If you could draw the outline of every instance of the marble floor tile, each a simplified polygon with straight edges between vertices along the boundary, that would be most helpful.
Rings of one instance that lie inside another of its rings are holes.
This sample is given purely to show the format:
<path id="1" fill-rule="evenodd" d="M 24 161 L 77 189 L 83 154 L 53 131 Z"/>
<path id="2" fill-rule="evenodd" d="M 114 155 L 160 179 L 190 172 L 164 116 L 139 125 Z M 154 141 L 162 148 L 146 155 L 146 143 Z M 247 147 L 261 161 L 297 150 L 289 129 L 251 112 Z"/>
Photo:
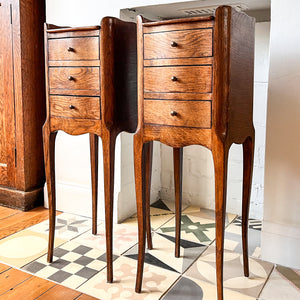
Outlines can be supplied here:
<path id="1" fill-rule="evenodd" d="M 280 266 L 276 266 L 276 267 L 271 274 L 260 296 L 260 299 L 267 300 L 275 300 L 300 299 L 300 270 L 291 269 L 286 267 Z"/>
<path id="2" fill-rule="evenodd" d="M 198 211 L 192 208 L 187 208 L 182 215 L 181 220 L 181 238 L 186 240 L 207 245 L 211 244 L 215 238 L 215 216 L 213 211 L 204 209 L 198 209 Z M 161 226 L 157 231 L 166 235 L 175 237 L 175 217 L 168 222 Z M 226 217 L 226 225 L 234 219 L 235 215 L 227 214 Z"/>
<path id="3" fill-rule="evenodd" d="M 215 220 L 215 212 L 216 211 L 203 208 L 201 208 L 197 206 L 188 206 L 187 208 L 182 210 L 182 214 L 190 214 L 195 215 L 201 218 Z M 236 214 L 227 213 L 226 216 L 226 225 L 230 224 L 237 216 Z"/>
<path id="4" fill-rule="evenodd" d="M 47 263 L 47 254 L 31 262 L 22 268 L 23 269 L 39 277 L 53 281 L 67 287 L 76 289 L 78 287 L 88 280 L 100 271 L 106 267 L 106 257 L 105 252 L 70 241 L 54 249 L 53 263 Z"/>
<path id="5" fill-rule="evenodd" d="M 112 299 L 128 299 L 132 300 L 141 299 L 159 299 L 176 280 L 180 275 L 180 274 L 147 264 L 145 263 L 142 290 L 141 294 L 135 293 L 136 269 L 137 265 L 136 261 L 122 256 L 114 262 L 114 284 L 107 283 L 106 278 L 106 269 L 96 275 L 84 284 L 77 290 L 92 296 L 103 300 Z"/>
<path id="6" fill-rule="evenodd" d="M 183 300 L 181 299 L 188 300 L 217 300 L 217 290 L 215 286 L 206 282 L 201 281 L 194 278 L 190 278 L 185 276 L 179 279 L 175 284 L 162 298 L 164 300 Z M 232 291 L 224 288 L 224 300 L 256 300 L 256 298 L 245 295 L 238 293 Z"/>
<path id="7" fill-rule="evenodd" d="M 225 250 L 224 255 L 224 287 L 233 291 L 253 297 L 258 297 L 269 275 L 273 268 L 273 264 L 249 257 L 250 273 L 249 278 L 243 276 L 243 264 L 242 255 L 231 251 Z M 186 276 L 210 283 L 216 285 L 216 279 L 215 252 L 215 247 L 210 246 L 188 270 L 185 274 Z"/>
<path id="8" fill-rule="evenodd" d="M 173 218 L 174 218 L 174 213 L 170 211 L 163 210 L 155 207 L 150 207 L 151 223 L 151 228 L 152 230 L 156 230 L 164 224 Z M 130 225 L 136 227 L 137 229 L 137 218 L 136 214 L 134 215 L 122 222 L 122 224 Z"/>
<path id="9" fill-rule="evenodd" d="M 224 245 L 225 249 L 239 253 L 242 253 L 242 234 L 241 219 L 242 218 L 238 217 L 226 228 L 225 233 L 225 238 Z M 261 250 L 261 226 L 262 222 L 258 220 L 249 219 L 248 238 L 248 250 L 249 256 L 256 258 L 260 258 Z M 215 241 L 214 243 L 213 245 L 215 245 Z"/>
<path id="10" fill-rule="evenodd" d="M 0 261 L 14 267 L 20 268 L 21 267 L 41 256 L 47 253 L 48 247 L 48 235 L 41 233 L 35 232 L 27 229 L 0 240 Z M 55 242 L 55 247 L 60 245 L 66 242 L 66 241 L 56 237 Z"/>
<path id="11" fill-rule="evenodd" d="M 56 215 L 55 237 L 57 237 L 66 240 L 70 240 L 87 231 L 91 231 L 92 226 L 92 222 L 90 218 L 88 218 L 67 213 L 63 213 L 57 216 Z M 47 220 L 28 228 L 31 230 L 37 232 L 48 234 L 49 230 L 49 220 Z"/>
<path id="12" fill-rule="evenodd" d="M 113 224 L 113 254 L 120 255 L 127 250 L 133 246 L 138 242 L 138 227 L 133 225 L 125 224 Z M 86 232 L 73 240 L 74 241 L 83 245 L 85 245 L 102 251 L 106 251 L 105 223 L 98 226 L 97 235 L 93 235 L 91 231 Z"/>
<path id="13" fill-rule="evenodd" d="M 181 248 L 180 250 L 181 254 L 179 258 L 175 258 L 175 240 L 173 237 L 169 236 L 159 233 L 154 233 L 152 236 L 153 245 L 153 249 L 151 250 L 146 249 L 145 260 L 146 263 L 168 270 L 180 273 L 183 273 L 208 246 L 202 244 L 188 241 L 181 239 Z M 138 245 L 136 245 L 127 251 L 124 256 L 137 260 L 138 256 Z"/>

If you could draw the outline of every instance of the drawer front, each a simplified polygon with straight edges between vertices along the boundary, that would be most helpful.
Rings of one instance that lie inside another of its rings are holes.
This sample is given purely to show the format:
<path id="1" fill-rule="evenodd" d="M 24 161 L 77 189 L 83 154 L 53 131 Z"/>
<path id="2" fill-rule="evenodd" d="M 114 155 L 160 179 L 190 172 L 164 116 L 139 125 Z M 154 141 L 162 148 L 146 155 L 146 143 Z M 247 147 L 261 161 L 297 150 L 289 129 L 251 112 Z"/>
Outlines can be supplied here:
<path id="1" fill-rule="evenodd" d="M 182 66 L 180 67 L 148 67 L 144 68 L 144 92 L 170 92 L 177 93 L 175 92 L 194 93 L 210 93 L 212 89 L 212 66 Z"/>
<path id="2" fill-rule="evenodd" d="M 101 114 L 100 107 L 100 97 L 85 97 L 63 96 L 50 96 L 50 115 L 57 117 L 75 118 L 82 119 L 100 119 Z"/>
<path id="3" fill-rule="evenodd" d="M 173 126 L 188 127 L 207 128 L 211 128 L 211 101 L 179 101 L 157 100 L 144 100 L 144 120 L 145 124 L 155 124 Z"/>
<path id="4" fill-rule="evenodd" d="M 81 37 L 79 38 L 73 38 L 51 39 L 48 40 L 48 45 L 49 61 L 57 61 L 80 60 L 99 60 L 99 37 Z"/>
<path id="5" fill-rule="evenodd" d="M 100 86 L 99 67 L 53 67 L 49 69 L 49 77 L 50 93 L 51 89 L 74 90 L 100 90 Z"/>
<path id="6" fill-rule="evenodd" d="M 148 34 L 144 34 L 144 59 L 154 59 L 177 58 L 199 57 L 203 57 L 212 56 L 212 29 L 211 28 L 207 29 L 201 29 L 191 30 L 175 31 L 154 33 Z"/>

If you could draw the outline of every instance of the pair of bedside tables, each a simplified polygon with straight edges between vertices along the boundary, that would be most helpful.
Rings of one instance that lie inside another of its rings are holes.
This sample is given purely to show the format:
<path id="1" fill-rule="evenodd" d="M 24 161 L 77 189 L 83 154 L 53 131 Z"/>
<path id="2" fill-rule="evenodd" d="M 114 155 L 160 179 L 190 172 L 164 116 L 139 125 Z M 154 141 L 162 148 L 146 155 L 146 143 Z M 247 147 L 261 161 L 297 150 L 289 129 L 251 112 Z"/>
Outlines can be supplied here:
<path id="1" fill-rule="evenodd" d="M 115 18 L 103 18 L 101 27 L 63 28 L 50 25 L 45 26 L 46 76 L 47 84 L 47 119 L 43 129 L 45 161 L 50 213 L 50 226 L 48 260 L 52 261 L 53 253 L 55 216 L 54 145 L 57 131 L 62 130 L 73 135 L 90 133 L 91 164 L 92 168 L 93 232 L 96 234 L 98 145 L 98 136 L 102 138 L 103 150 L 106 229 L 107 257 L 107 280 L 113 282 L 112 261 L 112 218 L 114 171 L 114 147 L 117 134 L 123 131 L 134 133 L 134 155 L 139 241 L 139 247 L 136 291 L 141 292 L 145 250 L 146 230 L 148 247 L 152 249 L 149 204 L 153 140 L 159 141 L 173 147 L 176 214 L 176 233 L 175 256 L 180 256 L 180 240 L 182 173 L 182 147 L 195 144 L 204 146 L 212 151 L 215 169 L 216 213 L 216 260 L 218 299 L 223 299 L 223 260 L 228 151 L 232 143 L 243 143 L 244 161 L 242 224 L 244 265 L 245 276 L 249 275 L 247 244 L 247 231 L 254 148 L 253 101 L 254 23 L 253 19 L 227 6 L 222 6 L 217 9 L 214 17 L 202 17 L 152 22 L 139 17 L 137 24 L 121 21 Z"/>

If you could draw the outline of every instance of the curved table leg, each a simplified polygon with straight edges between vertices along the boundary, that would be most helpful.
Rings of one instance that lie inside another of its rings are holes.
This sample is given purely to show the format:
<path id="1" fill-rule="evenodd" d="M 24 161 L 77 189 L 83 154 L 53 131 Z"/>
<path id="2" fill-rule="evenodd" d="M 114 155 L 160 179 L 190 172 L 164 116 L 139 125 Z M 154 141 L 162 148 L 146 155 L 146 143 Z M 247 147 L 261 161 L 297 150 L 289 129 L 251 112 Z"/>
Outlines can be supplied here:
<path id="1" fill-rule="evenodd" d="M 134 163 L 135 175 L 136 197 L 137 208 L 138 224 L 138 258 L 137 271 L 135 291 L 139 294 L 141 292 L 143 272 L 144 263 L 145 255 L 145 249 L 146 227 L 146 210 L 145 187 L 144 189 L 145 182 L 145 178 L 143 152 L 147 150 L 142 140 L 136 134 L 134 137 Z"/>
<path id="2" fill-rule="evenodd" d="M 110 132 L 104 132 L 102 136 L 103 152 L 104 181 L 105 208 L 105 213 L 106 235 L 106 248 L 107 270 L 107 282 L 113 282 L 113 264 L 112 266 L 113 258 L 113 207 L 114 185 L 114 171 L 115 149 L 115 142 L 116 138 L 115 135 Z"/>
<path id="3" fill-rule="evenodd" d="M 249 211 L 251 191 L 252 179 L 253 168 L 254 154 L 254 136 L 249 136 L 243 144 L 243 159 L 244 163 L 243 172 L 243 188 L 242 211 L 242 237 L 243 253 L 244 275 L 249 278 L 249 272 L 248 249 L 248 225 Z"/>
<path id="4" fill-rule="evenodd" d="M 55 189 L 55 139 L 58 132 L 50 132 L 50 129 L 47 123 L 43 127 L 43 142 L 44 152 L 45 170 L 47 186 L 48 194 L 49 216 L 49 234 L 48 251 L 47 260 L 50 264 L 53 260 L 54 239 L 55 229 L 56 206 Z"/>
<path id="5" fill-rule="evenodd" d="M 216 267 L 217 289 L 218 300 L 223 300 L 223 270 L 224 238 L 226 207 L 227 176 L 228 154 L 229 149 L 223 143 L 218 140 L 213 145 L 212 151 L 213 155 L 215 172 L 215 207 L 216 229 Z"/>
<path id="6" fill-rule="evenodd" d="M 183 154 L 183 148 L 173 148 L 173 155 L 174 171 L 174 175 L 175 197 L 175 219 L 176 227 L 175 225 L 176 230 L 175 235 L 175 257 L 180 257 L 180 244 L 181 222 L 182 200 L 182 176 Z"/>
<path id="7" fill-rule="evenodd" d="M 90 148 L 91 173 L 92 193 L 92 234 L 97 234 L 97 214 L 98 186 L 98 136 L 95 134 L 89 134 Z"/>
<path id="8" fill-rule="evenodd" d="M 151 230 L 151 226 L 150 205 L 150 200 L 151 182 L 152 168 L 153 148 L 153 142 L 149 142 L 149 144 L 145 145 L 145 150 L 143 154 L 144 164 L 145 168 L 144 168 L 145 184 L 143 188 L 145 189 L 146 212 L 146 228 L 147 244 L 149 250 L 153 249 Z"/>

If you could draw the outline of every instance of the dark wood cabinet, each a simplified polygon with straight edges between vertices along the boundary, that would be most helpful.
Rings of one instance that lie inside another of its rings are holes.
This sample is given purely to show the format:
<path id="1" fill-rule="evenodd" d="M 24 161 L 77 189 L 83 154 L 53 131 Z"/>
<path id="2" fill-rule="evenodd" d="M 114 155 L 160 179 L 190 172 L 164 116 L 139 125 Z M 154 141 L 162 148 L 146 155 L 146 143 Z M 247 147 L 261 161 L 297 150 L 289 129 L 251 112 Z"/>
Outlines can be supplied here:
<path id="1" fill-rule="evenodd" d="M 114 176 L 115 143 L 117 135 L 122 131 L 133 133 L 136 129 L 137 123 L 137 87 L 136 24 L 131 22 L 124 22 L 116 18 L 108 17 L 102 19 L 101 26 L 71 28 L 45 24 L 45 50 L 46 72 L 47 102 L 47 118 L 43 128 L 44 143 L 45 166 L 47 181 L 50 217 L 50 226 L 48 256 L 48 261 L 52 262 L 53 254 L 56 200 L 55 199 L 55 170 L 54 157 L 55 139 L 58 129 L 72 135 L 90 133 L 93 221 L 92 231 L 95 235 L 97 228 L 98 149 L 98 137 L 102 138 L 103 154 L 106 237 L 107 281 L 112 283 L 113 279 L 112 258 L 113 260 L 112 243 Z M 148 164 L 148 175 L 151 171 L 151 164 Z M 147 160 L 150 161 L 150 153 Z M 149 188 L 146 195 L 149 195 Z"/>
<path id="2" fill-rule="evenodd" d="M 150 142 L 156 140 L 173 147 L 174 165 L 175 199 L 176 212 L 175 257 L 180 256 L 181 193 L 182 187 L 182 147 L 190 145 L 201 145 L 211 150 L 213 155 L 215 171 L 216 254 L 216 269 L 218 300 L 223 299 L 223 262 L 228 154 L 232 143 L 243 144 L 244 163 L 242 213 L 242 230 L 244 269 L 245 276 L 249 276 L 247 241 L 247 231 L 254 149 L 253 104 L 254 37 L 254 19 L 227 6 L 220 6 L 214 16 L 151 22 L 138 16 L 138 128 L 134 138 L 135 175 L 139 233 L 139 246 L 136 291 L 141 292 L 143 267 L 145 255 L 145 234 L 147 211 L 147 200 L 143 191 L 147 183 L 143 174 L 145 166 L 142 158 Z"/>
<path id="3" fill-rule="evenodd" d="M 26 210 L 43 203 L 43 187 L 45 183 L 42 141 L 42 126 L 45 119 L 45 85 L 43 51 L 43 24 L 45 20 L 45 6 L 44 1 L 2 0 L 0 4 L 0 121 L 0 204 Z"/>

